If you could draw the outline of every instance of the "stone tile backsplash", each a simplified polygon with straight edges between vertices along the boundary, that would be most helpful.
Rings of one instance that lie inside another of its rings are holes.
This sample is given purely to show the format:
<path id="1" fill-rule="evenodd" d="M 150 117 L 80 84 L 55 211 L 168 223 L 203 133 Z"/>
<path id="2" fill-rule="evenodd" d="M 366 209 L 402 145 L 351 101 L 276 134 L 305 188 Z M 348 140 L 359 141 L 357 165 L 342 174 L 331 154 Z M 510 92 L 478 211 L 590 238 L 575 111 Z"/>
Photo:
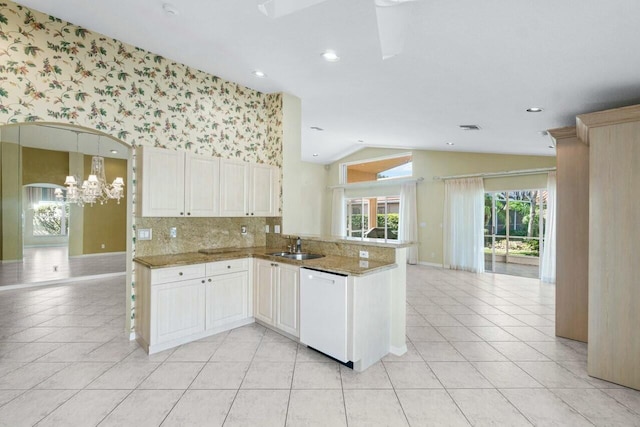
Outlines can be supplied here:
<path id="1" fill-rule="evenodd" d="M 236 247 L 240 248 L 262 246 L 266 245 L 265 225 L 268 219 L 263 217 L 257 218 L 158 218 L 138 217 L 136 221 L 136 228 L 152 228 L 152 241 L 136 241 L 136 256 L 162 255 L 192 252 L 207 248 L 227 248 Z M 170 227 L 177 227 L 177 238 L 170 238 Z M 241 226 L 247 226 L 246 236 L 241 234 Z"/>

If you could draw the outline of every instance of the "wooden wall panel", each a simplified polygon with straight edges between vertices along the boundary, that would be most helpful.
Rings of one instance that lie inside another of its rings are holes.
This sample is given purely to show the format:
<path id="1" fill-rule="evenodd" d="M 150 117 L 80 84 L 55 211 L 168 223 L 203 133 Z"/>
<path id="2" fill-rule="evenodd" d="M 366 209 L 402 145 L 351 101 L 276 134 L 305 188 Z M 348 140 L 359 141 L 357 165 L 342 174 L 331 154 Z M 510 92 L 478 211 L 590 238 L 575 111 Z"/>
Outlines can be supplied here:
<path id="1" fill-rule="evenodd" d="M 629 122 L 626 117 L 623 123 L 610 123 L 589 129 L 590 157 L 589 301 L 588 368 L 589 375 L 640 390 L 640 183 L 640 113 L 637 122 Z"/>
<path id="2" fill-rule="evenodd" d="M 556 336 L 586 342 L 588 337 L 588 284 L 589 232 L 589 147 L 579 140 L 574 131 L 573 136 L 556 140 L 557 156 L 557 203 L 556 286 Z"/>

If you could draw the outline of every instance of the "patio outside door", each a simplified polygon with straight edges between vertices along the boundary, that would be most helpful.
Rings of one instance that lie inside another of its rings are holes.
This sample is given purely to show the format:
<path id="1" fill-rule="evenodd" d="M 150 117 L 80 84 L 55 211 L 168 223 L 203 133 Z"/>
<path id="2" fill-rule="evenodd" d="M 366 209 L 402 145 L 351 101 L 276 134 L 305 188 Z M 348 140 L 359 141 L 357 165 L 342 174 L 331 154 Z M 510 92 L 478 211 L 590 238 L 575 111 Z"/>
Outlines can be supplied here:
<path id="1" fill-rule="evenodd" d="M 544 240 L 539 237 L 544 235 L 544 219 L 546 211 L 546 189 L 541 189 L 485 193 L 485 270 L 489 272 L 502 273 L 530 277 L 539 277 L 539 259 Z"/>

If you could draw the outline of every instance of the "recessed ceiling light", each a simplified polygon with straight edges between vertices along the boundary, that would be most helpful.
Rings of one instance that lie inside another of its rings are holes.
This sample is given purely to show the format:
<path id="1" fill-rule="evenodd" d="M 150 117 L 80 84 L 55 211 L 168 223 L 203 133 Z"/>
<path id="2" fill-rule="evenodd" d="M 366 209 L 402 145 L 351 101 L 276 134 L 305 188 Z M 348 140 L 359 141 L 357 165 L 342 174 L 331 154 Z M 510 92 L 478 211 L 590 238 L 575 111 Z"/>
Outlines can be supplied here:
<path id="1" fill-rule="evenodd" d="M 323 52 L 321 56 L 327 61 L 330 62 L 337 62 L 341 59 L 340 58 L 335 51 L 331 50 L 325 50 L 327 51 Z"/>
<path id="2" fill-rule="evenodd" d="M 532 107 L 525 110 L 528 112 L 535 113 L 542 112 L 543 110 L 542 108 L 538 107 Z"/>
<path id="3" fill-rule="evenodd" d="M 310 129 L 317 131 L 324 131 L 324 129 L 316 126 L 311 126 Z"/>
<path id="4" fill-rule="evenodd" d="M 117 154 L 119 152 L 117 150 L 113 149 L 109 151 L 113 154 Z"/>
<path id="5" fill-rule="evenodd" d="M 318 157 L 318 153 L 313 153 L 313 157 Z"/>
<path id="6" fill-rule="evenodd" d="M 168 15 L 170 15 L 175 16 L 179 14 L 179 11 L 173 5 L 168 3 L 164 3 L 162 7 L 163 7 L 164 12 Z"/>
<path id="7" fill-rule="evenodd" d="M 446 145 L 451 146 L 456 145 L 452 142 L 447 142 Z"/>
<path id="8" fill-rule="evenodd" d="M 254 70 L 253 73 L 256 77 L 261 78 L 265 78 L 266 76 L 266 75 L 263 71 L 259 70 Z"/>

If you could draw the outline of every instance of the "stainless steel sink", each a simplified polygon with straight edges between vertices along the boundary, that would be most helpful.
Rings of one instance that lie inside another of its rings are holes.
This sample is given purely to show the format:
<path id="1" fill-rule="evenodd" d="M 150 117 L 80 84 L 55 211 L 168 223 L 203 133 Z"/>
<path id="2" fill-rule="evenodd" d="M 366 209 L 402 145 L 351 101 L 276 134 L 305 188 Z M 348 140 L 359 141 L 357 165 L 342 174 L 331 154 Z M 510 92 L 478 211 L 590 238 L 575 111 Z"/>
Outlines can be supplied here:
<path id="1" fill-rule="evenodd" d="M 269 255 L 290 259 L 297 260 L 307 260 L 321 258 L 325 255 L 310 253 L 300 253 L 280 252 L 270 253 Z"/>

